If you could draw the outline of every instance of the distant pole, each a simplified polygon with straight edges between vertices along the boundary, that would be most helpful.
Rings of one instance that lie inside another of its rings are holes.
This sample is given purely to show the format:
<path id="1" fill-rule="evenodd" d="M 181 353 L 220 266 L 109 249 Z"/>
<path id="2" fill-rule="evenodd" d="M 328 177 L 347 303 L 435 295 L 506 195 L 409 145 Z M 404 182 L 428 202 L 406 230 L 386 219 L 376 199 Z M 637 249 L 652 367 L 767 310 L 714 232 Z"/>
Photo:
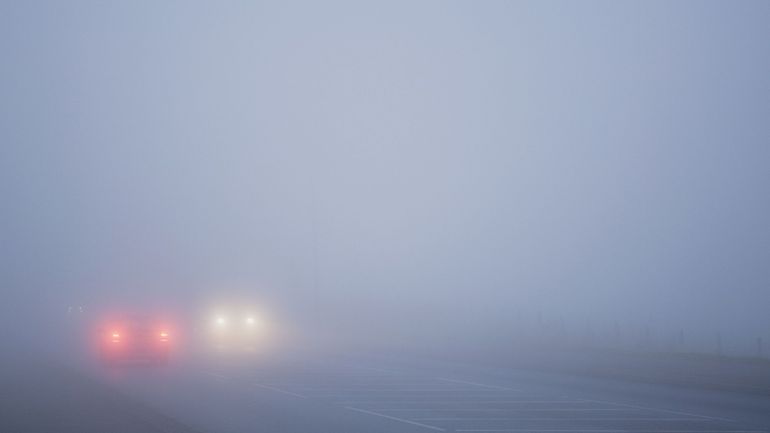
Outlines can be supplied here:
<path id="1" fill-rule="evenodd" d="M 647 350 L 651 347 L 651 332 L 650 327 L 649 325 L 645 325 L 644 330 L 644 345 Z"/>
<path id="2" fill-rule="evenodd" d="M 314 303 L 314 307 L 316 310 L 316 318 L 319 324 L 321 320 L 321 314 L 319 306 L 320 296 L 318 284 L 318 262 L 317 239 L 314 235 L 313 256 L 313 283 L 312 281 Z"/>
<path id="3" fill-rule="evenodd" d="M 683 350 L 685 346 L 685 339 L 684 330 L 680 328 L 678 342 L 679 349 L 681 349 Z"/>
<path id="4" fill-rule="evenodd" d="M 544 338 L 544 327 L 543 320 L 542 311 L 538 311 L 537 316 L 537 328 L 535 332 L 532 337 L 539 345 L 543 344 Z"/>
<path id="5" fill-rule="evenodd" d="M 322 317 L 319 301 L 320 301 L 319 278 L 319 260 L 318 245 L 319 241 L 318 236 L 318 212 L 317 175 L 315 167 L 310 171 L 311 181 L 310 189 L 311 209 L 311 229 L 312 243 L 311 247 L 312 251 L 312 291 L 313 307 L 317 324 L 319 327 Z"/>
<path id="6" fill-rule="evenodd" d="M 761 358 L 764 354 L 763 347 L 763 339 L 760 337 L 759 336 L 756 340 L 757 357 Z"/>
<path id="7" fill-rule="evenodd" d="M 717 332 L 717 343 L 716 354 L 721 357 L 723 353 L 722 343 L 722 339 L 721 332 Z"/>
<path id="8" fill-rule="evenodd" d="M 593 330 L 591 324 L 590 318 L 586 318 L 585 323 L 585 336 L 584 338 L 586 347 L 587 346 L 589 346 L 593 344 Z"/>

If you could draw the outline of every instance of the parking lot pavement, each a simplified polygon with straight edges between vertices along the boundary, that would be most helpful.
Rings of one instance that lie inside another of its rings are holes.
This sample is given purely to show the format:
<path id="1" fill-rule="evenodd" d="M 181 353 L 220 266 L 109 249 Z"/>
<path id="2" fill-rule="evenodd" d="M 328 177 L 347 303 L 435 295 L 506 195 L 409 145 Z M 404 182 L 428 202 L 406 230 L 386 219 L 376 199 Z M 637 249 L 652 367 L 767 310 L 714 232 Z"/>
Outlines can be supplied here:
<path id="1" fill-rule="evenodd" d="M 765 432 L 764 428 L 707 412 L 698 412 L 652 401 L 646 404 L 611 398 L 603 399 L 586 398 L 559 388 L 534 386 L 530 383 L 512 384 L 507 381 L 503 384 L 465 376 L 455 378 L 444 371 L 433 374 L 424 370 L 379 368 L 368 365 L 329 365 L 257 369 L 238 373 L 209 371 L 211 377 L 218 380 L 249 384 L 263 392 L 295 400 L 301 405 L 312 404 L 330 411 L 354 413 L 361 419 L 371 420 L 372 432 L 386 424 L 389 431 L 502 432 L 603 432 L 734 433 Z M 297 410 L 296 416 L 303 416 L 302 410 Z"/>
<path id="2" fill-rule="evenodd" d="M 198 431 L 132 398 L 81 373 L 60 364 L 45 361 L 41 354 L 23 355 L 12 353 L 0 358 L 0 432 L 19 433 L 105 433 L 197 433 Z"/>

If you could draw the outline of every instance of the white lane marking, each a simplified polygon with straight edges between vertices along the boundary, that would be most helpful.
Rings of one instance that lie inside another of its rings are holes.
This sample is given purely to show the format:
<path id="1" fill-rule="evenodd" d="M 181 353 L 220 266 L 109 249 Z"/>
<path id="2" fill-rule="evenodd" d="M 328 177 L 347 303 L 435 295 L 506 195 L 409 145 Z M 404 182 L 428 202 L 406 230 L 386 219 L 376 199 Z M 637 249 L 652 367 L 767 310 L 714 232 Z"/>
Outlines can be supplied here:
<path id="1" fill-rule="evenodd" d="M 768 433 L 764 430 L 669 430 L 647 429 L 456 429 L 455 432 L 545 432 L 568 432 L 603 433 L 689 433 Z"/>
<path id="2" fill-rule="evenodd" d="M 354 405 L 359 404 L 385 404 L 389 403 L 410 404 L 417 404 L 421 403 L 428 404 L 451 404 L 455 403 L 462 404 L 472 404 L 476 403 L 480 404 L 497 403 L 539 404 L 590 404 L 592 402 L 576 400 L 361 400 L 357 401 L 342 401 L 337 403 Z"/>
<path id="3" fill-rule="evenodd" d="M 445 429 L 438 427 L 409 420 L 401 418 L 391 416 L 367 410 L 357 408 L 349 406 L 345 406 L 346 409 L 370 415 L 392 420 L 425 428 L 437 431 L 446 431 Z"/>
<path id="4" fill-rule="evenodd" d="M 442 408 L 444 409 L 426 408 L 413 409 L 411 408 L 405 409 L 383 408 L 371 408 L 374 410 L 384 412 L 600 412 L 627 411 L 627 409 L 605 408 L 548 408 L 526 409 L 496 408 L 485 409 L 483 408 L 476 409 L 470 408 L 466 409 L 462 408 Z"/>
<path id="5" fill-rule="evenodd" d="M 370 397 L 395 398 L 405 393 L 401 390 L 401 394 L 395 393 L 384 393 L 378 394 L 369 392 L 369 393 L 354 394 L 349 393 L 343 394 L 329 394 L 307 393 L 313 397 L 335 400 L 343 400 L 347 401 L 353 399 Z M 463 393 L 454 394 L 438 393 L 435 391 L 426 391 L 422 392 L 412 392 L 407 396 L 403 397 L 411 399 L 422 397 L 431 398 L 442 398 L 455 396 L 460 397 L 466 396 L 470 397 L 489 398 L 494 398 L 498 396 L 488 394 L 484 395 Z M 402 400 L 380 400 L 376 403 L 397 403 Z M 501 398 L 506 398 L 505 394 L 498 397 Z"/>
<path id="6" fill-rule="evenodd" d="M 494 389 L 501 390 L 516 391 L 520 391 L 520 390 L 502 386 L 484 384 L 482 383 L 467 381 L 460 380 L 447 378 L 437 378 L 437 380 L 456 383 L 476 386 L 481 387 Z"/>
<path id="7" fill-rule="evenodd" d="M 398 374 L 401 372 L 394 370 L 386 369 L 373 367 L 359 366 L 352 366 L 355 368 L 363 369 L 367 370 L 380 372 L 392 374 Z"/>
<path id="8" fill-rule="evenodd" d="M 483 389 L 446 389 L 448 388 L 432 389 L 428 388 L 424 389 L 404 389 L 382 388 L 344 388 L 336 389 L 331 388 L 327 389 L 316 389 L 316 391 L 322 392 L 327 391 L 332 391 L 336 394 L 340 392 L 362 393 L 383 392 L 395 392 L 399 393 L 410 392 L 414 392 L 418 393 L 423 392 L 448 393 L 460 393 L 464 394 L 471 393 L 478 393 L 497 394 L 507 392 L 507 390 Z M 314 389 L 311 388 L 307 388 L 308 391 L 313 391 Z"/>
<path id="9" fill-rule="evenodd" d="M 280 385 L 294 386 L 304 388 L 322 390 L 334 390 L 341 389 L 337 386 L 356 387 L 383 387 L 416 386 L 425 387 L 436 386 L 436 381 L 426 382 L 413 381 L 405 382 L 394 382 L 390 381 L 376 382 L 367 381 L 365 382 L 329 383 L 316 382 L 314 386 L 309 386 L 308 382 L 297 383 L 295 382 L 281 382 Z M 446 385 L 441 389 L 451 389 Z M 453 389 L 465 389 L 463 388 L 450 388 Z"/>
<path id="10" fill-rule="evenodd" d="M 712 420 L 716 420 L 728 422 L 737 422 L 734 420 L 726 418 L 709 416 L 681 411 L 676 410 L 664 409 L 616 402 L 597 400 L 593 400 L 585 399 L 584 401 L 595 403 L 606 404 L 635 409 L 653 411 L 657 411 L 671 414 L 688 416 Z"/>
<path id="11" fill-rule="evenodd" d="M 221 379 L 226 379 L 226 376 L 217 373 L 205 371 L 204 374 L 215 377 Z"/>
<path id="12" fill-rule="evenodd" d="M 709 423 L 714 422 L 710 420 L 687 418 L 613 418 L 609 417 L 605 418 L 600 417 L 596 418 L 529 418 L 523 417 L 519 418 L 515 417 L 491 418 L 461 417 L 447 417 L 443 418 L 439 417 L 429 418 L 414 418 L 415 421 L 561 421 L 565 422 L 594 421 L 625 421 L 629 422 L 644 421 L 664 422 L 679 421 Z"/>
<path id="13" fill-rule="evenodd" d="M 407 387 L 367 385 L 355 386 L 349 387 L 299 387 L 305 390 L 311 391 L 328 392 L 377 392 L 379 391 L 392 392 L 469 392 L 498 393 L 505 392 L 505 390 L 488 389 L 462 388 L 438 387 L 420 387 L 412 386 L 411 388 Z"/>
<path id="14" fill-rule="evenodd" d="M 422 396 L 440 398 L 455 396 L 459 397 L 466 396 L 484 398 L 505 398 L 510 396 L 495 394 L 494 393 L 503 391 L 475 390 L 448 390 L 444 391 L 440 390 L 402 390 L 384 391 L 366 390 L 368 391 L 339 393 L 312 393 L 314 397 L 340 399 L 351 399 L 371 397 L 379 397 L 394 398 L 405 394 L 409 394 L 404 398 L 413 398 Z"/>
<path id="15" fill-rule="evenodd" d="M 308 397 L 303 395 L 282 389 L 258 383 L 253 383 L 254 386 L 266 389 L 285 394 L 293 396 L 304 399 L 307 399 Z"/>

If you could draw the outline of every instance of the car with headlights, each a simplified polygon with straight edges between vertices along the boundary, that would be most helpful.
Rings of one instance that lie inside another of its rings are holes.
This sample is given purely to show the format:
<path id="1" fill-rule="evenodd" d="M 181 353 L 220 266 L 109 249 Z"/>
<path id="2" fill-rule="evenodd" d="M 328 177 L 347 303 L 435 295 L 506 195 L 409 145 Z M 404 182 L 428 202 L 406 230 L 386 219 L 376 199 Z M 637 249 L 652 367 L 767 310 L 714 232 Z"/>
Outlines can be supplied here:
<path id="1" fill-rule="evenodd" d="M 256 314 L 250 311 L 244 311 L 237 309 L 230 309 L 228 310 L 220 311 L 211 316 L 206 324 L 206 329 L 208 336 L 209 343 L 216 349 L 221 350 L 255 352 L 264 338 L 264 330 L 265 324 L 261 318 Z"/>
<path id="2" fill-rule="evenodd" d="M 173 336 L 169 325 L 161 319 L 150 315 L 135 314 L 109 319 L 99 328 L 98 337 L 99 354 L 104 363 L 110 365 L 132 362 L 147 362 L 159 364 L 167 364 L 170 356 Z"/>

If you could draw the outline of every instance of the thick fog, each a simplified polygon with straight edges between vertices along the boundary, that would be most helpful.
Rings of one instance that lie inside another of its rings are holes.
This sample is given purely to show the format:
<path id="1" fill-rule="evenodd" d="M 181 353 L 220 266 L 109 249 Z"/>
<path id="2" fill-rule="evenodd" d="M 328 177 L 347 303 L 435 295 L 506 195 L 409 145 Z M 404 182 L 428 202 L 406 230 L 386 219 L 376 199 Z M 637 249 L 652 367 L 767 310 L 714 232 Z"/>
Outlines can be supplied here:
<path id="1" fill-rule="evenodd" d="M 223 300 L 249 299 L 278 327 L 362 342 L 405 346 L 453 341 L 493 344 L 521 338 L 539 340 L 556 333 L 584 338 L 652 339 L 661 348 L 685 335 L 693 350 L 724 350 L 754 354 L 756 338 L 770 336 L 770 2 L 382 2 L 378 4 L 309 2 L 3 2 L 0 6 L 0 225 L 0 277 L 4 322 L 64 314 L 71 305 L 97 310 L 155 303 L 189 318 Z"/>

